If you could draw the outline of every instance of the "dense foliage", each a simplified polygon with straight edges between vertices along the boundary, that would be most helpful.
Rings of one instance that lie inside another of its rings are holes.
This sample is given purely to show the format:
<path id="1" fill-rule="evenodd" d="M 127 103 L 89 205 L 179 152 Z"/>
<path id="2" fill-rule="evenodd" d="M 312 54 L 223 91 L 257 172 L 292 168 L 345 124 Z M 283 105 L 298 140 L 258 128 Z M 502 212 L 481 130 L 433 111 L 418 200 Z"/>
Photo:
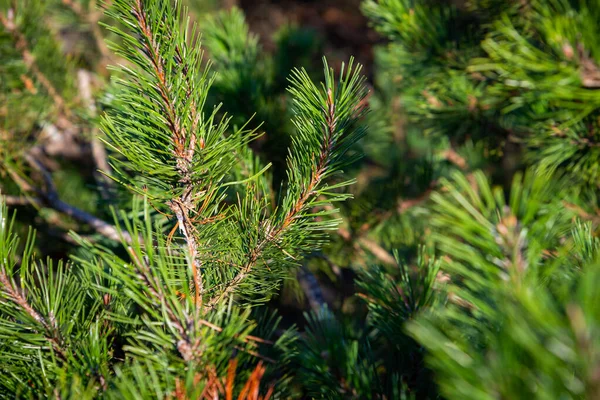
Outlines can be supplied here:
<path id="1" fill-rule="evenodd" d="M 239 9 L 219 10 L 215 1 L 113 0 L 98 5 L 92 0 L 0 0 L 0 325 L 0 398 L 231 398 L 248 399 L 291 398 L 405 399 L 594 398 L 600 397 L 600 261 L 598 257 L 598 90 L 600 79 L 597 26 L 600 21 L 600 4 L 592 0 L 364 0 L 361 10 L 385 41 L 376 50 L 371 84 L 354 61 L 318 65 L 322 45 L 315 33 L 289 23 L 274 35 L 275 51 L 266 52 Z"/>

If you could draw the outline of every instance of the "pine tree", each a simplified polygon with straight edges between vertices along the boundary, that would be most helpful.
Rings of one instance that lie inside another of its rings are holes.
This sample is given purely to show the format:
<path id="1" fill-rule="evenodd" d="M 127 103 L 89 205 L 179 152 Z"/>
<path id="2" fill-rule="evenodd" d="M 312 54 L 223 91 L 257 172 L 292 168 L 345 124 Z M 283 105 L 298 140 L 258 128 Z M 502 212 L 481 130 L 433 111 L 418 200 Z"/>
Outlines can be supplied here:
<path id="1" fill-rule="evenodd" d="M 349 198 L 344 189 L 350 182 L 335 176 L 353 156 L 347 153 L 365 132 L 359 123 L 366 110 L 361 103 L 367 93 L 359 69 L 352 60 L 337 74 L 324 62 L 325 80 L 315 85 L 304 70 L 292 71 L 289 89 L 293 102 L 295 131 L 287 161 L 287 178 L 277 197 L 272 196 L 267 168 L 248 147 L 260 134 L 244 125 L 230 127 L 231 118 L 221 113 L 219 107 L 207 106 L 208 93 L 216 78 L 204 61 L 196 27 L 188 22 L 185 9 L 179 2 L 116 0 L 108 7 L 106 24 L 115 56 L 125 60 L 112 73 L 112 84 L 107 88 L 99 123 L 110 158 L 111 180 L 133 194 L 132 206 L 114 211 L 115 226 L 62 201 L 44 164 L 26 147 L 20 157 L 45 181 L 43 189 L 36 189 L 23 165 L 3 164 L 20 189 L 38 196 L 31 200 L 87 224 L 119 245 L 104 245 L 90 237 L 71 233 L 78 247 L 70 262 L 56 265 L 35 256 L 32 232 L 23 245 L 14 231 L 14 219 L 2 204 L 0 241 L 2 252 L 0 319 L 3 396 L 29 397 L 212 398 L 216 396 L 254 398 L 290 395 L 288 363 L 294 353 L 294 331 L 278 329 L 279 318 L 261 306 L 296 268 L 303 255 L 321 245 L 338 221 L 327 217 L 332 211 L 324 206 Z M 16 36 L 28 10 L 9 6 L 2 18 L 4 28 Z M 6 138 L 11 144 L 15 130 Z M 25 64 L 28 73 L 37 70 Z"/>
<path id="2" fill-rule="evenodd" d="M 594 286 L 598 285 L 596 147 L 595 35 L 586 30 L 597 25 L 597 5 L 588 1 L 474 2 L 380 0 L 364 2 L 363 9 L 375 28 L 390 41 L 378 50 L 375 95 L 370 102 L 378 122 L 370 124 L 370 139 L 398 142 L 399 183 L 416 180 L 414 186 L 393 185 L 409 198 L 399 198 L 382 220 L 367 224 L 367 234 L 389 248 L 397 248 L 398 265 L 368 266 L 358 277 L 359 294 L 369 307 L 365 323 L 346 322 L 343 317 L 315 314 L 301 357 L 315 388 L 328 388 L 344 397 L 493 398 L 598 398 L 598 316 Z M 348 341 L 345 347 L 330 339 L 332 328 Z M 367 147 L 367 154 L 389 154 L 389 148 Z M 327 355 L 319 364 L 310 356 L 321 351 Z M 419 175 L 408 168 L 418 164 L 426 174 Z M 336 376 L 325 385 L 324 370 Z"/>
<path id="3" fill-rule="evenodd" d="M 276 52 L 266 53 L 237 8 L 215 12 L 214 1 L 188 2 L 149 0 L 113 0 L 104 15 L 91 0 L 4 1 L 0 18 L 1 183 L 4 196 L 0 209 L 0 307 L 1 396 L 8 398 L 290 398 L 397 399 L 420 398 L 597 398 L 600 394 L 600 343 L 597 169 L 597 4 L 589 0 L 476 1 L 432 0 L 364 0 L 361 10 L 387 42 L 377 48 L 371 93 L 352 60 L 335 74 L 325 61 L 324 78 L 309 61 L 319 50 L 318 39 L 300 28 L 287 25 L 275 36 Z M 279 307 L 296 276 L 313 308 L 298 328 Z M 36 240 L 65 246 L 68 259 L 36 246 Z M 65 50 L 62 26 L 84 32 Z M 5 205 L 20 206 L 16 216 Z"/>

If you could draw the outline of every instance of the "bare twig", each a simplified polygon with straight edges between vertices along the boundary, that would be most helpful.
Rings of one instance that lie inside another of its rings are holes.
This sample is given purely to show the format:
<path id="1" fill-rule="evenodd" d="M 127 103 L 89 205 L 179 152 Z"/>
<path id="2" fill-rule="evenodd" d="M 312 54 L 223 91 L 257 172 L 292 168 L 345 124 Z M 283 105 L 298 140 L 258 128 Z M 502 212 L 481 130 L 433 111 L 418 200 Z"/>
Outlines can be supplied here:
<path id="1" fill-rule="evenodd" d="M 600 69 L 589 55 L 589 53 L 584 48 L 582 43 L 578 43 L 578 51 L 582 68 L 581 69 L 581 81 L 584 88 L 592 89 L 596 89 L 600 88 Z"/>
<path id="2" fill-rule="evenodd" d="M 433 188 L 437 182 L 432 182 L 430 188 L 428 189 L 416 198 L 399 200 L 397 207 L 398 214 L 402 214 L 408 210 L 428 201 L 430 197 L 433 192 Z"/>
<path id="3" fill-rule="evenodd" d="M 390 265 L 397 265 L 395 258 L 386 250 L 375 241 L 363 235 L 362 232 L 355 236 L 347 229 L 340 226 L 337 231 L 338 235 L 347 242 L 352 243 L 357 250 L 361 247 L 365 248 L 378 259 L 385 264 Z M 324 205 L 325 210 L 333 211 L 333 205 Z M 361 231 L 366 231 L 366 228 Z"/>
<path id="4" fill-rule="evenodd" d="M 397 265 L 396 259 L 386 250 L 376 242 L 369 238 L 363 236 L 358 238 L 356 242 L 365 248 L 379 260 L 387 265 Z"/>
<path id="5" fill-rule="evenodd" d="M 574 212 L 581 218 L 592 222 L 595 224 L 600 224 L 600 216 L 598 215 L 590 214 L 580 207 L 574 204 L 564 201 L 562 201 L 564 207 Z"/>
<path id="6" fill-rule="evenodd" d="M 123 240 L 128 243 L 132 243 L 132 239 L 129 233 L 124 231 L 120 233 L 116 227 L 78 208 L 68 204 L 61 200 L 56 189 L 50 173 L 45 168 L 39 161 L 29 154 L 24 157 L 29 165 L 41 174 L 45 183 L 45 189 L 43 190 L 34 186 L 28 181 L 11 168 L 6 168 L 14 182 L 25 192 L 33 193 L 38 197 L 33 197 L 29 198 L 32 205 L 45 205 L 63 214 L 71 217 L 78 221 L 88 225 L 100 234 L 112 240 L 117 241 Z"/>
<path id="7" fill-rule="evenodd" d="M 447 148 L 449 149 L 444 150 L 441 154 L 442 157 L 455 165 L 462 170 L 466 170 L 468 168 L 468 164 L 466 160 L 452 148 Z"/>
<path id="8" fill-rule="evenodd" d="M 2 196 L 4 203 L 8 206 L 21 206 L 32 205 L 38 206 L 42 204 L 41 200 L 39 198 L 23 196 L 13 196 L 7 195 L 9 196 Z"/>

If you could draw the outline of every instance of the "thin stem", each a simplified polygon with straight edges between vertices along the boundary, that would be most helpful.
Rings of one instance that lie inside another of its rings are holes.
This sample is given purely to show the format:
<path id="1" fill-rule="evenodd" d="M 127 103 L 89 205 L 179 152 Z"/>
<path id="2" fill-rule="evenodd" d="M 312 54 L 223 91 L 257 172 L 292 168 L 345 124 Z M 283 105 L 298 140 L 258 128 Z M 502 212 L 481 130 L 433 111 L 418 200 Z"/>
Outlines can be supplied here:
<path id="1" fill-rule="evenodd" d="M 146 18 L 141 1 L 137 0 L 132 12 L 135 17 L 142 35 L 143 41 L 142 45 L 148 58 L 152 65 L 154 75 L 157 81 L 157 90 L 163 102 L 163 108 L 172 137 L 174 145 L 173 153 L 177 160 L 177 169 L 180 175 L 180 181 L 184 186 L 184 190 L 181 196 L 168 202 L 168 206 L 177 217 L 179 227 L 186 241 L 191 264 L 193 282 L 194 286 L 196 307 L 201 308 L 202 302 L 203 282 L 201 272 L 201 265 L 198 259 L 198 245 L 193 233 L 195 228 L 189 217 L 194 207 L 193 199 L 194 185 L 192 178 L 192 166 L 197 140 L 195 131 L 199 118 L 196 104 L 192 103 L 190 115 L 192 127 L 188 144 L 187 134 L 176 111 L 175 102 L 175 96 L 170 92 L 164 65 L 164 59 L 157 49 L 152 29 Z M 188 99 L 191 95 L 192 85 L 191 79 L 187 75 L 187 67 L 182 68 L 188 87 Z M 176 61 L 180 64 L 184 62 L 179 49 L 176 48 Z"/>
<path id="2" fill-rule="evenodd" d="M 276 227 L 272 232 L 268 232 L 265 238 L 258 243 L 258 245 L 249 252 L 247 260 L 238 273 L 225 287 L 222 292 L 210 299 L 207 304 L 207 309 L 212 309 L 224 298 L 233 292 L 250 273 L 256 263 L 262 254 L 267 245 L 278 240 L 282 235 L 294 222 L 303 212 L 310 199 L 316 195 L 316 189 L 321 182 L 324 175 L 327 170 L 330 157 L 335 145 L 334 140 L 335 131 L 337 124 L 337 120 L 335 112 L 336 108 L 332 91 L 329 89 L 327 95 L 327 109 L 323 110 L 325 115 L 324 134 L 323 140 L 317 164 L 313 170 L 309 184 L 303 188 L 298 198 L 290 210 L 286 213 L 280 226 Z"/>
<path id="3" fill-rule="evenodd" d="M 44 336 L 51 345 L 54 350 L 60 357 L 63 361 L 67 361 L 67 356 L 61 345 L 62 339 L 61 339 L 56 326 L 51 326 L 42 315 L 37 312 L 29 303 L 23 294 L 18 289 L 14 287 L 11 281 L 8 277 L 3 267 L 0 271 L 0 281 L 4 292 L 11 300 L 25 311 L 32 318 L 43 327 L 45 332 Z"/>
<path id="4" fill-rule="evenodd" d="M 6 169 L 15 183 L 19 186 L 22 191 L 33 193 L 38 197 L 28 197 L 29 203 L 33 205 L 43 204 L 63 214 L 71 217 L 78 221 L 88 225 L 100 234 L 114 241 L 120 241 L 122 238 L 126 243 L 131 243 L 132 239 L 128 232 L 121 232 L 114 226 L 78 208 L 68 204 L 60 199 L 50 173 L 45 168 L 40 162 L 29 154 L 24 157 L 33 169 L 38 171 L 42 176 L 45 182 L 45 190 L 35 187 L 11 168 Z"/>

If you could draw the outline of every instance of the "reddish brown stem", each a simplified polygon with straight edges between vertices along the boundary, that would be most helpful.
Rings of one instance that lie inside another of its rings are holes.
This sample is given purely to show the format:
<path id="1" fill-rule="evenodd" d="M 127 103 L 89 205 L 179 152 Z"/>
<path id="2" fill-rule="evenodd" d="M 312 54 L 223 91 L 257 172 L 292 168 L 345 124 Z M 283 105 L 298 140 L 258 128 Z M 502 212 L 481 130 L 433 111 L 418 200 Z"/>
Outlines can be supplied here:
<path id="1" fill-rule="evenodd" d="M 3 268 L 0 272 L 0 283 L 6 295 L 16 304 L 20 307 L 39 324 L 40 324 L 45 332 L 44 336 L 51 345 L 54 350 L 60 357 L 63 361 L 67 359 L 67 355 L 60 345 L 61 341 L 55 326 L 51 326 L 29 303 L 23 294 L 16 288 L 15 288 Z"/>
<path id="2" fill-rule="evenodd" d="M 335 145 L 334 140 L 334 135 L 337 124 L 337 119 L 335 115 L 335 104 L 331 88 L 327 94 L 327 110 L 324 110 L 325 115 L 324 136 L 318 160 L 309 183 L 301 192 L 299 197 L 293 206 L 286 214 L 281 225 L 266 235 L 265 239 L 261 240 L 255 248 L 250 251 L 247 260 L 238 273 L 225 287 L 222 292 L 211 298 L 207 304 L 207 309 L 212 309 L 224 298 L 233 292 L 243 280 L 247 277 L 262 254 L 266 246 L 270 243 L 276 242 L 286 230 L 292 225 L 294 221 L 302 212 L 311 198 L 316 194 L 315 189 L 320 184 L 327 169 L 330 157 Z"/>
<path id="3" fill-rule="evenodd" d="M 145 53 L 152 64 L 154 74 L 157 80 L 157 90 L 163 102 L 163 107 L 174 145 L 173 152 L 177 160 L 177 169 L 180 175 L 180 181 L 185 187 L 182 196 L 167 203 L 170 208 L 177 217 L 180 230 L 184 236 L 186 242 L 191 263 L 192 277 L 195 293 L 195 303 L 198 308 L 202 308 L 202 296 L 203 286 L 200 261 L 198 259 L 198 245 L 194 235 L 194 227 L 189 217 L 194 207 L 192 199 L 194 188 L 191 175 L 192 163 L 197 142 L 195 130 L 198 120 L 196 105 L 192 104 L 190 115 L 192 122 L 192 129 L 190 133 L 189 143 L 187 143 L 187 134 L 182 126 L 181 121 L 177 114 L 173 95 L 170 93 L 165 70 L 165 62 L 157 48 L 151 27 L 147 20 L 141 0 L 137 0 L 132 12 L 136 19 L 142 35 Z M 192 82 L 187 76 L 187 69 L 184 65 L 181 72 L 185 75 L 188 87 L 188 98 L 191 96 Z M 178 63 L 183 63 L 180 50 L 176 49 Z"/>

